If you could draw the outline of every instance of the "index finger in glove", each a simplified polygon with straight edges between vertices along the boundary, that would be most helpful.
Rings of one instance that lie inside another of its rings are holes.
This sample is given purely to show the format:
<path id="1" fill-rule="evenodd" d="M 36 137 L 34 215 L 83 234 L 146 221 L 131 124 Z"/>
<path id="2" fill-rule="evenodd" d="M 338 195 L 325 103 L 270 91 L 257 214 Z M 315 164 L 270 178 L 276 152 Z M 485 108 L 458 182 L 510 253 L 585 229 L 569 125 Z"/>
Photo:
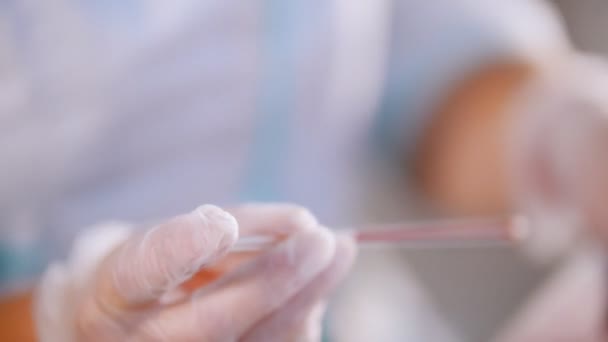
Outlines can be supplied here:
<path id="1" fill-rule="evenodd" d="M 130 239 L 110 256 L 103 265 L 98 275 L 97 301 L 104 306 L 106 310 L 119 311 L 140 308 L 154 302 L 165 293 L 188 279 L 204 265 L 212 262 L 226 253 L 231 245 L 236 241 L 238 234 L 238 225 L 233 216 L 217 207 L 209 205 L 204 205 L 189 213 L 174 218 Z"/>

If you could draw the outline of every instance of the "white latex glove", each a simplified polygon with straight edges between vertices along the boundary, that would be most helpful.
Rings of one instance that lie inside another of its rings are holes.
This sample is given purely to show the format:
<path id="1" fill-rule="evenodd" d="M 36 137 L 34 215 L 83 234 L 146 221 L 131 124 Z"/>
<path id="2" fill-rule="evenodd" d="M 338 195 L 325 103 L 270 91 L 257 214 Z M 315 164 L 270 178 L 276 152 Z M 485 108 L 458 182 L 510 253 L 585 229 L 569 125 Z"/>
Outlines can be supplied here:
<path id="1" fill-rule="evenodd" d="M 532 252 L 542 257 L 550 257 L 568 250 L 582 233 L 588 237 L 589 230 L 580 230 L 588 227 L 608 240 L 608 167 L 608 64 L 600 59 L 582 55 L 574 55 L 552 69 L 531 87 L 515 113 L 515 127 L 512 148 L 515 197 L 521 203 L 521 208 L 533 221 Z"/>
<path id="2" fill-rule="evenodd" d="M 316 340 L 320 338 L 320 328 L 324 299 L 351 267 L 355 254 L 355 245 L 350 237 L 335 235 L 318 224 L 312 215 L 302 208 L 288 205 L 256 205 L 244 206 L 228 212 L 213 206 L 203 206 L 191 213 L 174 218 L 145 232 L 132 234 L 127 239 L 115 237 L 119 247 L 107 248 L 109 254 L 98 251 L 87 252 L 77 246 L 68 264 L 52 266 L 39 289 L 37 320 L 41 341 L 265 341 Z M 286 239 L 275 247 L 226 272 L 217 281 L 190 292 L 180 286 L 200 270 L 222 258 L 237 239 L 239 232 L 243 235 L 262 233 L 286 235 Z M 91 236 L 83 243 L 100 249 L 101 239 L 97 245 Z M 123 235 L 115 231 L 96 236 Z"/>
<path id="3" fill-rule="evenodd" d="M 559 255 L 565 257 L 565 263 L 560 271 L 542 287 L 499 339 L 499 341 L 514 342 L 576 341 L 585 342 L 606 341 L 608 337 L 607 255 L 608 241 L 608 64 L 596 58 L 578 55 L 566 61 L 534 86 L 528 94 L 528 99 L 521 104 L 516 149 L 517 160 L 519 187 L 523 210 L 532 218 L 533 247 L 530 251 L 543 257 Z"/>

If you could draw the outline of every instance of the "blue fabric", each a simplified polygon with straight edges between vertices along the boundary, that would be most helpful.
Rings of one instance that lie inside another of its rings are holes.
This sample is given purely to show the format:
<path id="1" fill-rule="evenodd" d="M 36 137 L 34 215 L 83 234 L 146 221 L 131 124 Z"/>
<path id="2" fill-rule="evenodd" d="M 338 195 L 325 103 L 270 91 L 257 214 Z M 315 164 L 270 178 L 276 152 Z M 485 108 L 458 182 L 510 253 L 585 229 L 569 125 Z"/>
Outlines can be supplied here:
<path id="1" fill-rule="evenodd" d="M 280 0 L 268 0 L 266 4 L 263 22 L 265 23 L 262 45 L 262 79 L 252 145 L 249 155 L 249 164 L 244 174 L 245 179 L 241 196 L 241 201 L 279 201 L 282 197 L 279 183 L 281 161 L 285 159 L 286 147 L 288 140 L 291 115 L 289 115 L 293 106 L 295 68 L 294 63 L 297 39 L 293 36 L 295 18 L 298 14 L 292 3 Z"/>
<path id="2" fill-rule="evenodd" d="M 29 279 L 37 275 L 42 271 L 44 263 L 42 253 L 43 249 L 32 246 L 22 246 L 22 247 L 10 244 L 5 241 L 0 241 L 0 288 L 3 288 L 16 280 Z"/>
<path id="3" fill-rule="evenodd" d="M 111 27 L 120 30 L 132 28 L 143 28 L 144 22 L 145 4 L 140 0 L 106 0 L 102 1 L 94 0 L 79 0 L 85 9 L 88 16 L 99 27 Z M 110 20 L 111 25 L 107 25 Z"/>

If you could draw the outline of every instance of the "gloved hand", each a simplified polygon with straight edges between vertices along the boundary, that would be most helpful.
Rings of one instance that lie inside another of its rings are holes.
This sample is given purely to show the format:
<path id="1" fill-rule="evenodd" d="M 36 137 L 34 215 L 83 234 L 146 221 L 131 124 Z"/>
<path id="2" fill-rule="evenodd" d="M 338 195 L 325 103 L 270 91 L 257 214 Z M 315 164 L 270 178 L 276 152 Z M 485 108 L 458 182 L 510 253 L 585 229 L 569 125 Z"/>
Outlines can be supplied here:
<path id="1" fill-rule="evenodd" d="M 608 337 L 608 297 L 606 271 L 606 252 L 608 248 L 608 63 L 598 59 L 579 55 L 565 61 L 533 87 L 521 107 L 515 149 L 518 187 L 523 209 L 532 217 L 532 232 L 537 233 L 532 252 L 557 252 L 567 260 L 561 270 L 541 288 L 497 340 L 509 342 L 564 341 L 605 341 Z"/>
<path id="2" fill-rule="evenodd" d="M 132 234 L 98 262 L 85 261 L 85 257 L 52 267 L 42 284 L 38 301 L 38 325 L 42 341 L 266 341 L 315 340 L 319 338 L 324 301 L 328 294 L 344 276 L 355 258 L 355 245 L 349 236 L 337 236 L 319 225 L 313 216 L 295 205 L 245 205 L 228 212 L 213 206 L 203 206 L 189 214 L 179 216 L 144 232 Z M 281 243 L 222 275 L 217 281 L 194 290 L 181 286 L 200 270 L 211 266 L 225 256 L 240 234 L 244 235 L 261 233 L 287 236 Z M 73 271 L 78 265 L 88 263 L 89 272 Z"/>
<path id="3" fill-rule="evenodd" d="M 575 55 L 557 64 L 529 88 L 516 110 L 512 151 L 515 196 L 524 212 L 533 219 L 533 249 L 544 257 L 564 250 L 582 235 L 589 237 L 591 231 L 608 242 L 608 211 L 606 205 L 608 198 L 608 114 L 608 65 L 605 61 L 589 56 Z"/>

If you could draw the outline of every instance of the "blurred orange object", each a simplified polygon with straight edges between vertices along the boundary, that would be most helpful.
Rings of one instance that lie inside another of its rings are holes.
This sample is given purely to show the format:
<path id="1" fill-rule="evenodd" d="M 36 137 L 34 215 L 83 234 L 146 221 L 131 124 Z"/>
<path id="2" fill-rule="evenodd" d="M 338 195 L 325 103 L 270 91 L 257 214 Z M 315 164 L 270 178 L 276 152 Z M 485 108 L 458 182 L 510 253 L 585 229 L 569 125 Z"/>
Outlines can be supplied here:
<path id="1" fill-rule="evenodd" d="M 18 295 L 0 299 L 0 341 L 36 341 L 34 324 L 32 314 L 32 291 Z"/>

